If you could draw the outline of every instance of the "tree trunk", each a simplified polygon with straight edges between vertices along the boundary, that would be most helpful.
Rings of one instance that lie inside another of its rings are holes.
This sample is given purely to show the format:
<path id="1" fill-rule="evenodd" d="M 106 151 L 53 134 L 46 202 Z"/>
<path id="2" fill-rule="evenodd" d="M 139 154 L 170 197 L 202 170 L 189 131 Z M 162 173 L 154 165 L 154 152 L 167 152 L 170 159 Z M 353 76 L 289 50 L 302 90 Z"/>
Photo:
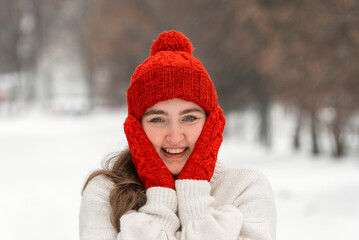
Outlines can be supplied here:
<path id="1" fill-rule="evenodd" d="M 264 146 L 269 147 L 271 146 L 270 129 L 270 104 L 268 100 L 264 100 L 264 99 L 260 101 L 258 111 L 260 119 L 259 134 L 259 140 Z"/>
<path id="2" fill-rule="evenodd" d="M 300 111 L 297 115 L 295 130 L 294 134 L 293 143 L 293 147 L 295 150 L 299 150 L 301 146 L 301 141 L 300 136 L 302 124 L 302 117 Z"/>
<path id="3" fill-rule="evenodd" d="M 334 120 L 332 129 L 334 138 L 334 143 L 333 156 L 337 158 L 339 158 L 345 155 L 345 145 L 344 140 L 342 136 L 342 123 L 339 115 Z"/>
<path id="4" fill-rule="evenodd" d="M 311 151 L 313 155 L 318 155 L 320 152 L 318 144 L 317 133 L 317 121 L 316 117 L 315 110 L 312 110 L 310 115 L 311 119 L 311 131 L 312 147 Z"/>

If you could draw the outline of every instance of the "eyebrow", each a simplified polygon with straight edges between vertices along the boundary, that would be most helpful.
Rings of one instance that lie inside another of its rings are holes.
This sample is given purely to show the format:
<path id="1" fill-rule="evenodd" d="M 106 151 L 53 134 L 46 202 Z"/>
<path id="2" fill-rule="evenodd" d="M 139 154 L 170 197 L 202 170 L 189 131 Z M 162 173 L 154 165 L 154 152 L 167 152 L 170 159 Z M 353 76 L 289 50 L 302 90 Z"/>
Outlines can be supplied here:
<path id="1" fill-rule="evenodd" d="M 150 115 L 160 114 L 168 116 L 167 115 L 169 114 L 161 110 L 149 110 L 151 111 L 146 111 L 143 115 L 143 117 Z"/>
<path id="2" fill-rule="evenodd" d="M 164 115 L 168 116 L 168 113 L 164 112 L 166 111 L 160 110 L 150 110 L 146 112 L 143 115 L 143 117 L 150 115 L 154 115 L 156 114 L 160 115 Z M 197 108 L 189 108 L 191 109 L 187 109 L 180 112 L 180 116 L 181 115 L 187 114 L 193 112 L 201 112 L 203 111 Z"/>
<path id="3" fill-rule="evenodd" d="M 201 112 L 203 111 L 197 108 L 190 108 L 192 109 L 187 109 L 180 112 L 180 116 L 181 115 L 193 112 Z"/>

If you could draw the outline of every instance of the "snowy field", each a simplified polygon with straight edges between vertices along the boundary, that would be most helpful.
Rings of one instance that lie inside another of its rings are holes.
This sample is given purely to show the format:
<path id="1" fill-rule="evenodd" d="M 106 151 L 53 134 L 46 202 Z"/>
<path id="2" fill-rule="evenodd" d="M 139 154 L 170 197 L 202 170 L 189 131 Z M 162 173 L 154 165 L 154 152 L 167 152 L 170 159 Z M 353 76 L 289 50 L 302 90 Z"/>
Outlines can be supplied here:
<path id="1" fill-rule="evenodd" d="M 34 114 L 24 117 L 0 119 L 0 163 L 1 167 L 0 184 L 0 239 L 13 240 L 53 240 L 78 239 L 78 219 L 82 186 L 89 173 L 94 169 L 100 167 L 107 154 L 121 150 L 126 144 L 122 126 L 125 116 L 125 111 L 95 113 L 85 117 L 71 117 Z M 305 151 L 294 154 L 288 149 L 291 122 L 280 115 L 276 115 L 274 129 L 276 137 L 271 151 L 253 143 L 253 122 L 248 115 L 229 116 L 228 126 L 224 142 L 220 151 L 219 159 L 227 165 L 235 167 L 247 167 L 259 169 L 269 178 L 275 194 L 277 209 L 277 240 L 332 240 L 336 239 L 357 240 L 359 235 L 359 159 L 352 157 L 337 161 L 324 157 L 313 158 Z"/>

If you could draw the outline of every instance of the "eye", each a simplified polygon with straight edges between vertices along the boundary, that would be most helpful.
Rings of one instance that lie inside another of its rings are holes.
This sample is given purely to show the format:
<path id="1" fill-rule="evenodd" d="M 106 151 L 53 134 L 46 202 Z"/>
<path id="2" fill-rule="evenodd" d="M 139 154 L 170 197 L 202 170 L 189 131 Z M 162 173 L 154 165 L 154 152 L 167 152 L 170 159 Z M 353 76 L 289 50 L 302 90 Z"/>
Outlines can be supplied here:
<path id="1" fill-rule="evenodd" d="M 164 122 L 163 119 L 156 117 L 157 118 L 153 118 L 148 121 L 154 123 L 159 123 Z"/>
<path id="2" fill-rule="evenodd" d="M 196 120 L 199 119 L 195 116 L 189 115 L 190 116 L 185 116 L 183 120 L 187 122 L 191 122 Z"/>

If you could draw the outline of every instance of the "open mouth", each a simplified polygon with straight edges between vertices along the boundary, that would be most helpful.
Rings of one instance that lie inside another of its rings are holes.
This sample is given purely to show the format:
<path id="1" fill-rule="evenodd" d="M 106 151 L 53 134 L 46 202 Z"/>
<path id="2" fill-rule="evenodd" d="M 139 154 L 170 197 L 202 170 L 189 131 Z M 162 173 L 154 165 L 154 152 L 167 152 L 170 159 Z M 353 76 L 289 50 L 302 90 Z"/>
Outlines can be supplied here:
<path id="1" fill-rule="evenodd" d="M 185 154 L 185 153 L 189 148 L 187 147 L 185 148 L 180 148 L 174 149 L 176 148 L 170 149 L 163 148 L 161 149 L 165 154 L 166 156 L 171 157 L 180 157 Z"/>

